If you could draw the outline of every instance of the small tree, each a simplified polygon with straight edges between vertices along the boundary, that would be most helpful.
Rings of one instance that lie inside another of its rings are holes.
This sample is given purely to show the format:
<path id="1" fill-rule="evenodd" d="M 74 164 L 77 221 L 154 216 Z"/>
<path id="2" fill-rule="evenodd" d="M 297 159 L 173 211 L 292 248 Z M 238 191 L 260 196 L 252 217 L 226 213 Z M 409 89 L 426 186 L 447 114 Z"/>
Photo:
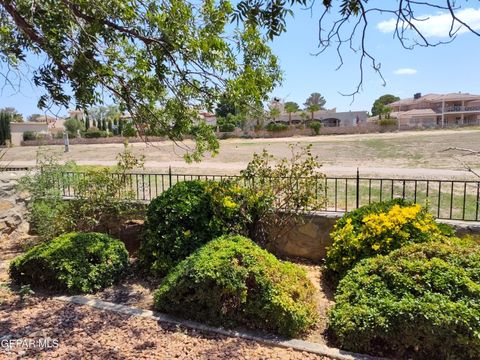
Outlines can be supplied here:
<path id="1" fill-rule="evenodd" d="M 381 117 L 383 114 L 385 119 L 390 119 L 391 107 L 390 107 L 386 105 L 381 105 L 379 111 L 379 119 L 381 119 Z"/>
<path id="2" fill-rule="evenodd" d="M 85 130 L 88 130 L 90 127 L 90 119 L 88 115 L 86 115 L 85 118 Z"/>
<path id="3" fill-rule="evenodd" d="M 321 165 L 318 161 L 318 157 L 312 154 L 310 145 L 303 147 L 296 145 L 290 145 L 291 158 L 276 159 L 265 150 L 260 154 L 254 154 L 253 160 L 248 164 L 246 169 L 241 172 L 240 183 L 247 184 L 256 193 L 261 193 L 270 198 L 271 206 L 264 206 L 258 216 L 259 220 L 251 235 L 256 241 L 268 247 L 276 243 L 276 241 L 290 231 L 295 225 L 304 221 L 304 212 L 320 210 L 326 203 L 323 187 L 324 175 L 317 170 Z"/>
<path id="4" fill-rule="evenodd" d="M 276 122 L 276 117 L 277 119 L 280 114 L 280 110 L 279 109 L 275 107 L 271 107 L 269 112 L 269 116 L 272 121 L 275 122 Z"/>
<path id="5" fill-rule="evenodd" d="M 119 135 L 123 135 L 124 124 L 124 120 L 119 119 L 118 122 L 118 133 Z"/>
<path id="6" fill-rule="evenodd" d="M 315 135 L 319 135 L 322 124 L 320 121 L 312 121 L 309 125 L 309 126 L 313 131 Z"/>
<path id="7" fill-rule="evenodd" d="M 291 126 L 291 121 L 292 113 L 299 111 L 299 105 L 295 102 L 286 102 L 284 105 L 285 110 L 289 115 L 289 123 Z"/>
<path id="8" fill-rule="evenodd" d="M 6 107 L 2 109 L 0 109 L 0 112 L 4 112 L 11 115 L 11 122 L 24 122 L 24 120 L 22 114 L 18 113 L 16 109 L 13 107 Z"/>
<path id="9" fill-rule="evenodd" d="M 124 127 L 122 131 L 122 135 L 125 137 L 133 137 L 137 136 L 137 131 L 132 123 L 133 122 L 127 122 Z"/>
<path id="10" fill-rule="evenodd" d="M 79 131 L 83 131 L 85 128 L 84 123 L 74 118 L 69 118 L 64 122 L 64 126 L 70 137 L 76 137 Z"/>
<path id="11" fill-rule="evenodd" d="M 300 118 L 302 119 L 302 124 L 305 125 L 305 123 L 308 118 L 308 114 L 304 111 L 303 110 L 300 114 Z"/>
<path id="12" fill-rule="evenodd" d="M 113 133 L 113 124 L 111 119 L 109 119 L 108 122 L 108 131 L 111 133 Z"/>
<path id="13" fill-rule="evenodd" d="M 4 111 L 0 111 L 0 146 L 2 146 L 7 145 L 7 144 L 11 139 L 11 130 L 10 123 L 12 118 L 11 114 Z"/>
<path id="14" fill-rule="evenodd" d="M 389 94 L 385 94 L 376 99 L 372 107 L 372 116 L 379 116 L 379 119 L 381 119 L 381 116 L 386 113 L 385 110 L 385 106 L 396 101 L 400 100 L 400 98 L 396 96 Z"/>

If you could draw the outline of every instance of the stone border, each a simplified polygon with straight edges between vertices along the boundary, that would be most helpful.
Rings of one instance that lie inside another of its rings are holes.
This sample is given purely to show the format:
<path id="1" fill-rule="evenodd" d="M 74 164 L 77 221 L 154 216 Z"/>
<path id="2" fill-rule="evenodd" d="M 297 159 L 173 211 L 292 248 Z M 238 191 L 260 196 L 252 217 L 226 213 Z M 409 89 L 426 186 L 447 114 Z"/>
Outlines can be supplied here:
<path id="1" fill-rule="evenodd" d="M 299 351 L 303 351 L 340 360 L 388 360 L 383 358 L 349 352 L 319 344 L 297 339 L 286 340 L 275 336 L 265 336 L 247 332 L 228 330 L 221 328 L 208 326 L 197 322 L 179 319 L 166 314 L 124 305 L 118 304 L 84 296 L 59 296 L 52 299 L 71 303 L 90 306 L 99 309 L 107 311 L 112 311 L 117 313 L 148 318 L 160 322 L 168 323 L 204 332 L 214 333 L 226 336 L 256 341 L 267 345 L 285 348 L 290 348 Z"/>

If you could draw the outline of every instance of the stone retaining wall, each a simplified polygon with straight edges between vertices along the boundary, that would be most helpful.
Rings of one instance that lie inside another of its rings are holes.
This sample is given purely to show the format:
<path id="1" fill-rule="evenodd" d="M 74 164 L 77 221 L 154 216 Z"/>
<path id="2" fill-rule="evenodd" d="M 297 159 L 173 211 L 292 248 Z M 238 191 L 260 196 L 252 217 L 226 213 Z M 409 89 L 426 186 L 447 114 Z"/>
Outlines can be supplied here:
<path id="1" fill-rule="evenodd" d="M 336 221 L 341 217 L 344 213 L 324 212 L 317 212 L 305 215 L 305 221 L 295 227 L 281 238 L 277 243 L 273 244 L 275 252 L 280 255 L 300 257 L 315 261 L 321 261 L 326 256 L 326 249 L 331 243 L 330 234 Z M 0 172 L 0 239 L 4 236 L 22 236 L 28 233 L 29 225 L 26 219 L 26 194 L 19 193 L 16 188 L 17 181 L 25 173 L 21 172 Z M 122 240 L 127 246 L 130 253 L 134 254 L 138 249 L 142 238 L 143 228 L 143 221 L 131 221 L 121 224 L 117 224 L 118 229 L 111 234 Z M 480 222 L 472 222 L 445 220 L 438 220 L 454 227 L 458 236 L 470 235 L 480 235 Z M 138 204 L 142 207 L 146 204 Z"/>
<path id="2" fill-rule="evenodd" d="M 284 236 L 276 245 L 275 249 L 277 253 L 283 255 L 300 257 L 316 261 L 323 260 L 326 254 L 326 249 L 332 242 L 329 235 L 332 230 L 335 223 L 344 213 L 326 212 L 318 212 L 313 214 L 307 215 L 305 223 L 299 225 Z M 474 235 L 480 235 L 480 222 L 475 222 L 448 220 L 437 220 L 438 222 L 447 224 L 453 227 L 456 231 L 457 236 Z"/>
<path id="3" fill-rule="evenodd" d="M 18 192 L 16 188 L 18 181 L 23 174 L 23 172 L 0 172 L 0 240 L 5 236 L 24 236 L 29 231 L 29 225 L 26 219 L 26 194 Z"/>

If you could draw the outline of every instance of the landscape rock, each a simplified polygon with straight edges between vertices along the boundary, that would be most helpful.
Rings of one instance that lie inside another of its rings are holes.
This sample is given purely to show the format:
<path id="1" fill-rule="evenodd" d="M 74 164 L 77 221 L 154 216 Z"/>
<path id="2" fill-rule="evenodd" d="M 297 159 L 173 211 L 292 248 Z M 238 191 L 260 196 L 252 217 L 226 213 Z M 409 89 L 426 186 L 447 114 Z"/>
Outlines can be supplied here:
<path id="1" fill-rule="evenodd" d="M 23 173 L 9 172 L 0 172 L 0 239 L 4 236 L 11 236 L 18 238 L 26 235 L 29 230 L 29 225 L 26 219 L 27 210 L 26 205 L 27 194 L 17 190 L 17 184 Z"/>

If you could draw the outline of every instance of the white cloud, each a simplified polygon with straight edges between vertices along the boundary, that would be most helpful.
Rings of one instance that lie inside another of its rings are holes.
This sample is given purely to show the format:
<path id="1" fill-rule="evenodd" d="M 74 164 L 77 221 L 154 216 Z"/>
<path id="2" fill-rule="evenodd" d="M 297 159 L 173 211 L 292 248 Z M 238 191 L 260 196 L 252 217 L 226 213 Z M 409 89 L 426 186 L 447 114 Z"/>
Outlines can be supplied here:
<path id="1" fill-rule="evenodd" d="M 450 13 L 439 13 L 435 15 L 425 15 L 417 16 L 417 20 L 413 20 L 412 22 L 419 31 L 426 37 L 435 37 L 444 38 L 449 36 L 452 18 Z M 469 25 L 474 30 L 480 30 L 480 9 L 466 8 L 456 12 L 457 18 Z M 389 33 L 395 30 L 397 19 L 393 18 L 377 24 L 377 29 L 384 33 Z M 453 30 L 458 30 L 456 34 L 461 34 L 469 31 L 468 29 L 457 22 L 455 22 Z M 400 21 L 399 26 L 403 25 Z"/>
<path id="2" fill-rule="evenodd" d="M 394 74 L 399 75 L 413 75 L 417 73 L 417 70 L 412 68 L 400 68 L 396 70 L 395 69 Z"/>

